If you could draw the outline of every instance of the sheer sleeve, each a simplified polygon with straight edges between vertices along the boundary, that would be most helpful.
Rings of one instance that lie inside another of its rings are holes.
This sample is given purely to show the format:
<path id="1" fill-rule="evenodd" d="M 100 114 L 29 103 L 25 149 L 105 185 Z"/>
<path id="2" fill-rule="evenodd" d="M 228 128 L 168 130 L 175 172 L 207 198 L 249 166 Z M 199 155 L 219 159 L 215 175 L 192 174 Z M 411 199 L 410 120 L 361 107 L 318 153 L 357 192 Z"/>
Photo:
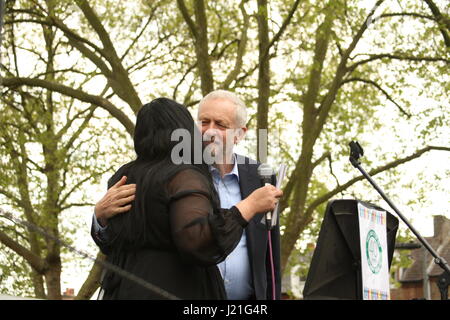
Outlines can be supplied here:
<path id="1" fill-rule="evenodd" d="M 235 248 L 241 237 L 243 230 L 247 223 L 237 208 L 224 209 L 214 208 L 210 184 L 202 174 L 193 169 L 186 169 L 173 176 L 168 185 L 170 225 L 173 239 L 176 246 L 183 258 L 191 263 L 203 265 L 210 265 L 220 263 Z"/>

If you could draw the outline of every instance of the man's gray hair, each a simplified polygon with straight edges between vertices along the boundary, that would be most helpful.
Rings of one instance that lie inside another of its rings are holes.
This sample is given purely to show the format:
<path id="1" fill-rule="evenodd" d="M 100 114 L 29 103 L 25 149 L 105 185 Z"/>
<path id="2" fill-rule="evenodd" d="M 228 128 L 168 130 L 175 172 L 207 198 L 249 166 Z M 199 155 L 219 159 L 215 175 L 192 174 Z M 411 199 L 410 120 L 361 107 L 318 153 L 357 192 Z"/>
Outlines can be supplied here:
<path id="1" fill-rule="evenodd" d="M 247 111 L 245 103 L 234 93 L 226 90 L 216 90 L 211 92 L 204 97 L 202 99 L 199 104 L 199 109 L 203 103 L 207 100 L 222 99 L 230 101 L 236 105 L 236 124 L 240 127 L 245 127 L 247 123 Z"/>

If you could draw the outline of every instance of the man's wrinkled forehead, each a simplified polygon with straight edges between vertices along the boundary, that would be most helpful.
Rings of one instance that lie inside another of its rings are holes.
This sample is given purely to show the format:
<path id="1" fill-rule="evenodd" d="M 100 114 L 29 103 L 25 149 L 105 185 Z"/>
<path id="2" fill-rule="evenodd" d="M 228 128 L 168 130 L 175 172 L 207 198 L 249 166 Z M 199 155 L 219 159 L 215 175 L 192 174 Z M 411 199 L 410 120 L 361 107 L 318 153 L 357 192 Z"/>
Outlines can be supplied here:
<path id="1" fill-rule="evenodd" d="M 206 118 L 211 120 L 226 120 L 235 124 L 237 115 L 237 105 L 232 101 L 228 99 L 220 98 L 212 98 L 203 101 L 199 106 L 197 113 L 197 120 L 202 120 Z"/>

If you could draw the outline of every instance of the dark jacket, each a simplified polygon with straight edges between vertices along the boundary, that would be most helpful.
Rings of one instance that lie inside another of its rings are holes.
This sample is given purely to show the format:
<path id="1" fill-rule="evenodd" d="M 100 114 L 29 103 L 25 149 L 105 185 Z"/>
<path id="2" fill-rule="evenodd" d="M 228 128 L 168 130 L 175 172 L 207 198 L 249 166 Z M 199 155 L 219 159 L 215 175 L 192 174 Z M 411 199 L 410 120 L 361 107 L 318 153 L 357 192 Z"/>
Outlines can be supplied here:
<path id="1" fill-rule="evenodd" d="M 268 232 L 265 225 L 261 221 L 264 217 L 263 213 L 255 215 L 246 228 L 247 243 L 250 263 L 252 273 L 255 296 L 256 300 L 272 300 L 272 285 L 271 266 L 269 257 Z M 257 170 L 259 163 L 251 163 L 249 158 L 237 155 L 239 178 L 242 199 L 248 197 L 253 191 L 262 186 Z M 275 284 L 276 299 L 280 299 L 281 287 L 280 256 L 280 230 L 278 220 L 276 226 L 271 230 L 271 234 L 273 258 L 275 273 Z M 277 181 L 273 177 L 273 185 Z"/>

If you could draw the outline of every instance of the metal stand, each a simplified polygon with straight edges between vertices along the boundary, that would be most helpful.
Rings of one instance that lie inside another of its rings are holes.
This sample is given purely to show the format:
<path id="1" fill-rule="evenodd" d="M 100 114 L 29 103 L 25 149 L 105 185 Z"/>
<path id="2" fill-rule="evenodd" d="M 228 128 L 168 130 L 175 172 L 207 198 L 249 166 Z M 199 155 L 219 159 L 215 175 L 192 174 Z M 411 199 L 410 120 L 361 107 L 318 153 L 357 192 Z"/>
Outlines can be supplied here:
<path id="1" fill-rule="evenodd" d="M 441 267 L 444 271 L 440 276 L 438 280 L 438 285 L 441 295 L 441 300 L 448 300 L 448 287 L 450 284 L 450 268 L 448 264 L 445 259 L 439 256 L 435 251 L 429 244 L 409 222 L 401 213 L 397 208 L 377 185 L 367 172 L 361 167 L 359 159 L 364 153 L 363 149 L 357 141 L 352 141 L 349 145 L 351 150 L 350 157 L 350 161 L 354 167 L 358 169 L 389 205 L 397 214 L 414 234 L 417 238 L 422 244 L 430 253 L 434 258 L 434 262 Z"/>

